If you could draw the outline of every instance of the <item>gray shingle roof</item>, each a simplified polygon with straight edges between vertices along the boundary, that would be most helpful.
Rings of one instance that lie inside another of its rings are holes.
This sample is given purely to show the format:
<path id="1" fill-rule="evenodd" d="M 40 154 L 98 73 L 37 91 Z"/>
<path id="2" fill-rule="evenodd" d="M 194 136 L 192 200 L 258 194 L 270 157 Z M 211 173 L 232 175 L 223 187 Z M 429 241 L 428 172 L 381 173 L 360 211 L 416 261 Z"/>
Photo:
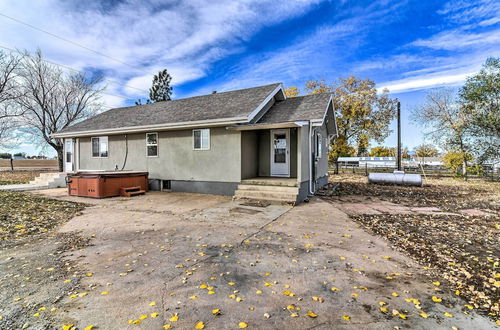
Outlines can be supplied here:
<path id="1" fill-rule="evenodd" d="M 270 124 L 308 120 L 322 120 L 325 113 L 328 102 L 332 94 L 327 93 L 321 93 L 323 94 L 318 94 L 289 98 L 285 100 L 276 102 L 262 118 L 256 124 Z"/>
<path id="2" fill-rule="evenodd" d="M 121 128 L 162 124 L 169 124 L 203 120 L 231 118 L 238 117 L 246 117 L 262 103 L 268 95 L 281 84 L 278 83 L 268 85 L 226 92 L 212 94 L 150 104 L 112 109 L 97 115 L 60 131 L 57 133 L 67 133 Z"/>

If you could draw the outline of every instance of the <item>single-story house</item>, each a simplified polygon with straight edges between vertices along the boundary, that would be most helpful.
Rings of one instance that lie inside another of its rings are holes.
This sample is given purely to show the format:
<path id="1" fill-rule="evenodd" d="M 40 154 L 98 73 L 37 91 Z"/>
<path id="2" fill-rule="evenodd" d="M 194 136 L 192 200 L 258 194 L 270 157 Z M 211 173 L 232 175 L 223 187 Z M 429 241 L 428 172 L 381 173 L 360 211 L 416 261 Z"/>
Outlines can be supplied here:
<path id="1" fill-rule="evenodd" d="M 64 166 L 66 172 L 79 171 L 104 171 L 117 170 L 148 171 L 151 189 L 230 195 L 242 197 L 299 202 L 328 182 L 328 146 L 338 134 L 331 95 L 326 93 L 289 98 L 285 96 L 282 84 L 276 83 L 269 85 L 136 106 L 111 109 L 57 132 L 53 137 L 64 139 L 65 153 Z"/>

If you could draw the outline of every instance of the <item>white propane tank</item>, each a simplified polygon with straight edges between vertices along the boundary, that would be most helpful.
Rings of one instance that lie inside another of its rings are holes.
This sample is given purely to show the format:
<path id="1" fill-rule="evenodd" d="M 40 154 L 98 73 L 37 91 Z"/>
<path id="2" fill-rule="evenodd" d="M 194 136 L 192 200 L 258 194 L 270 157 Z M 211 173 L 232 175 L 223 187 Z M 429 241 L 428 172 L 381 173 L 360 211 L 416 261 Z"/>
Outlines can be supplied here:
<path id="1" fill-rule="evenodd" d="M 422 186 L 423 183 L 421 174 L 407 174 L 403 171 L 395 171 L 392 173 L 369 173 L 368 179 L 369 183 L 380 184 L 406 185 L 411 186 Z"/>

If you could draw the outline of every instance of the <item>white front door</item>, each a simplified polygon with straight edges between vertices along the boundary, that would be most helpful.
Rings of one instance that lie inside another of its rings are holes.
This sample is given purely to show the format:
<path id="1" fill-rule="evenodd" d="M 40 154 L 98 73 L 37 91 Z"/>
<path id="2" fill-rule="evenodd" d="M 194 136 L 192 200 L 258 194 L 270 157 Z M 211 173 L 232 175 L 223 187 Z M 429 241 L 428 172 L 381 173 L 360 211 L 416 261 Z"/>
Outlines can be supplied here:
<path id="1" fill-rule="evenodd" d="M 290 177 L 290 138 L 289 129 L 280 129 L 278 130 L 271 130 L 271 176 Z"/>
<path id="2" fill-rule="evenodd" d="M 73 171 L 74 156 L 74 152 L 73 139 L 65 139 L 64 156 L 64 161 L 65 165 L 64 168 L 66 172 L 71 171 Z"/>

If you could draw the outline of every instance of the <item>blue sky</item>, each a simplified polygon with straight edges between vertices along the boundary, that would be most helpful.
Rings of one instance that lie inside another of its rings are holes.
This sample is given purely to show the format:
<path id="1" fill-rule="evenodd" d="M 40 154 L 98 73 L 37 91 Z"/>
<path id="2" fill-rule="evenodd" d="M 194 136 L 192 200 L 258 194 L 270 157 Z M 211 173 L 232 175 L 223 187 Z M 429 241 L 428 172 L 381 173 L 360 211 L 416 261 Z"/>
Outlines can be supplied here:
<path id="1" fill-rule="evenodd" d="M 305 81 L 311 79 L 324 79 L 329 82 L 351 75 L 374 80 L 379 88 L 388 88 L 393 96 L 401 99 L 403 112 L 403 143 L 411 148 L 425 141 L 421 129 L 410 121 L 409 111 L 423 102 L 427 89 L 443 87 L 458 88 L 467 77 L 478 71 L 488 56 L 500 56 L 500 2 L 487 0 L 457 1 L 308 1 L 232 0 L 210 1 L 162 1 L 158 0 L 98 1 L 81 1 L 19 0 L 15 2 L 0 1 L 0 13 L 30 24 L 109 56 L 105 57 L 4 17 L 0 16 L 0 47 L 23 49 L 33 52 L 39 46 L 47 59 L 82 71 L 103 73 L 108 80 L 106 93 L 102 100 L 106 108 L 131 104 L 135 99 L 148 96 L 144 91 L 150 87 L 152 74 L 165 67 L 173 76 L 174 98 L 179 98 L 276 82 L 303 89 Z M 31 153 L 36 152 L 34 147 L 25 142 L 20 148 Z M 395 145 L 394 133 L 386 140 L 385 145 Z"/>

